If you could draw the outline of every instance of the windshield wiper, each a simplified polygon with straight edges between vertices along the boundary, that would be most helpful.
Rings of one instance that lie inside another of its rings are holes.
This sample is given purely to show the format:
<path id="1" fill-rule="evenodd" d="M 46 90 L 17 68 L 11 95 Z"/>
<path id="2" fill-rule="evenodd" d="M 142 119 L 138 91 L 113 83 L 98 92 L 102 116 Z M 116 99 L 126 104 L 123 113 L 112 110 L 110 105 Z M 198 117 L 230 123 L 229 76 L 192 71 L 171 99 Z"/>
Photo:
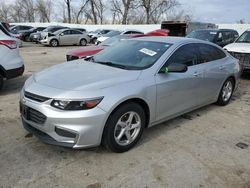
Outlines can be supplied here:
<path id="1" fill-rule="evenodd" d="M 113 62 L 108 62 L 94 61 L 95 63 L 99 63 L 100 64 L 114 67 L 124 69 L 128 69 L 128 66 L 119 64 L 111 63 Z"/>

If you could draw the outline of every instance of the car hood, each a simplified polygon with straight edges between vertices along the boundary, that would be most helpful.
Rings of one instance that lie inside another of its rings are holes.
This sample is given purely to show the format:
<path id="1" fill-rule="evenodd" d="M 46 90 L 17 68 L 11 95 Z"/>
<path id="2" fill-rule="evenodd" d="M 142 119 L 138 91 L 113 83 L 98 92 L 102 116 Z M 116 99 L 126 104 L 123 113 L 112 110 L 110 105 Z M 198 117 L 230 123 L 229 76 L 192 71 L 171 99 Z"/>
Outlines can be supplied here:
<path id="1" fill-rule="evenodd" d="M 102 36 L 97 39 L 99 40 L 97 41 L 102 42 L 109 38 L 109 37 Z"/>
<path id="2" fill-rule="evenodd" d="M 34 75 L 34 81 L 38 84 L 43 85 L 54 88 L 64 90 L 81 91 L 86 90 L 88 91 L 101 89 L 113 86 L 117 84 L 122 84 L 120 83 L 136 80 L 139 76 L 141 71 L 136 71 L 126 70 L 99 64 L 82 60 L 78 60 L 76 61 L 63 63 L 52 67 Z"/>
<path id="3" fill-rule="evenodd" d="M 230 44 L 224 47 L 224 49 L 225 49 L 230 52 L 246 53 L 250 53 L 250 43 L 233 43 L 231 44 Z"/>
<path id="4" fill-rule="evenodd" d="M 106 47 L 104 46 L 87 46 L 89 47 L 78 48 L 80 49 L 73 50 L 67 53 L 67 55 L 76 56 L 80 58 L 83 58 L 84 57 L 93 55 L 101 51 Z"/>

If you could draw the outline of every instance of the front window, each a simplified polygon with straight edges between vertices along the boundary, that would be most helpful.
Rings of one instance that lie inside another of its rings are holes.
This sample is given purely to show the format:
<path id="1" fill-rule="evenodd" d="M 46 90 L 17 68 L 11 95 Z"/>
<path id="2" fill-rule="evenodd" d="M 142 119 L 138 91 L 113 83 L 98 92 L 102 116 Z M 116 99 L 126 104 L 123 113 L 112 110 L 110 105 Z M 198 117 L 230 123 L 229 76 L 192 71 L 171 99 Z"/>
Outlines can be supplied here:
<path id="1" fill-rule="evenodd" d="M 236 41 L 236 43 L 250 43 L 250 31 L 247 31 L 243 33 Z"/>
<path id="2" fill-rule="evenodd" d="M 193 38 L 203 40 L 212 42 L 217 34 L 217 32 L 216 31 L 198 30 L 200 31 L 194 31 L 187 35 L 188 38 Z"/>
<path id="3" fill-rule="evenodd" d="M 125 41 L 121 41 L 114 46 L 107 48 L 101 52 L 93 56 L 92 60 L 93 62 L 115 67 L 124 69 L 133 70 L 140 70 L 145 69 L 153 65 L 168 49 L 171 45 L 171 44 L 160 42 L 145 41 L 133 40 L 123 40 Z"/>

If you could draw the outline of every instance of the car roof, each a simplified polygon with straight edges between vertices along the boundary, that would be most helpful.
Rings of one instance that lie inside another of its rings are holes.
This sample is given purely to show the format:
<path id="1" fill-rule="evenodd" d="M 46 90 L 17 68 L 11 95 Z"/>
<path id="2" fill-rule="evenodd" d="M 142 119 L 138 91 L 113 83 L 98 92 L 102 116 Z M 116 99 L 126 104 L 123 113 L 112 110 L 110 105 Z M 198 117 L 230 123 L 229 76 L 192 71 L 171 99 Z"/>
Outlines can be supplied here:
<path id="1" fill-rule="evenodd" d="M 193 31 L 206 31 L 213 32 L 226 31 L 232 31 L 236 32 L 236 30 L 232 29 L 198 29 Z"/>
<path id="2" fill-rule="evenodd" d="M 148 36 L 147 37 L 143 37 L 128 39 L 131 40 L 138 40 L 143 41 L 158 42 L 162 42 L 170 44 L 174 44 L 178 45 L 179 44 L 190 43 L 194 42 L 192 43 L 203 43 L 212 44 L 212 43 L 205 41 L 197 39 L 182 37 L 173 37 L 157 36 L 151 36 L 153 37 Z"/>

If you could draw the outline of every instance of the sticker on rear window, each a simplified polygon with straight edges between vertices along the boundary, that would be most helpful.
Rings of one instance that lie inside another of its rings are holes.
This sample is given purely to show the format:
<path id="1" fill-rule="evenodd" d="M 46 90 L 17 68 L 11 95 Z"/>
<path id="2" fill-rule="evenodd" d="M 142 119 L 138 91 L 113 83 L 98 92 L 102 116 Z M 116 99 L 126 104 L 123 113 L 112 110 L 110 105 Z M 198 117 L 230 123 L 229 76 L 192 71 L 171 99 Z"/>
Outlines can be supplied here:
<path id="1" fill-rule="evenodd" d="M 150 56 L 153 56 L 157 54 L 158 53 L 154 51 L 146 48 L 143 48 L 139 51 Z"/>
<path id="2" fill-rule="evenodd" d="M 210 32 L 210 34 L 214 35 L 218 34 L 215 32 Z"/>

